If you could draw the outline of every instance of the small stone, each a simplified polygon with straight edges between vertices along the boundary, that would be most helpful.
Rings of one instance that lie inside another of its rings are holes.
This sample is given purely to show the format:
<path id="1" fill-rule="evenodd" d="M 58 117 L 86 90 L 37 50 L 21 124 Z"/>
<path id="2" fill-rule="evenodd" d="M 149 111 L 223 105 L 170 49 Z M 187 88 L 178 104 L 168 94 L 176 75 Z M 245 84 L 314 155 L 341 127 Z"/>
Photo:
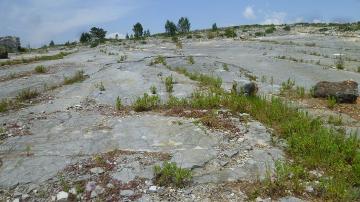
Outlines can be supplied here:
<path id="1" fill-rule="evenodd" d="M 66 192 L 62 191 L 58 193 L 56 197 L 57 200 L 66 200 L 68 198 L 69 194 Z"/>
<path id="2" fill-rule="evenodd" d="M 95 187 L 94 193 L 95 191 L 97 194 L 101 194 L 106 190 L 104 188 L 98 185 Z"/>
<path id="3" fill-rule="evenodd" d="M 115 187 L 113 184 L 109 183 L 106 185 L 107 188 L 112 189 Z"/>
<path id="4" fill-rule="evenodd" d="M 47 103 L 49 104 L 53 104 L 53 101 L 51 100 Z"/>
<path id="5" fill-rule="evenodd" d="M 120 193 L 121 196 L 127 196 L 128 197 L 133 195 L 134 193 L 134 191 L 130 190 L 121 190 Z"/>
<path id="6" fill-rule="evenodd" d="M 28 194 L 24 194 L 21 196 L 22 200 L 24 200 L 30 197 L 29 196 Z"/>
<path id="7" fill-rule="evenodd" d="M 56 196 L 51 196 L 51 201 L 56 201 Z"/>
<path id="8" fill-rule="evenodd" d="M 157 186 L 150 186 L 149 188 L 149 192 L 153 193 L 157 192 Z"/>
<path id="9" fill-rule="evenodd" d="M 72 188 L 69 190 L 69 194 L 70 193 L 74 195 L 78 194 L 77 193 L 76 188 Z"/>
<path id="10" fill-rule="evenodd" d="M 237 154 L 238 154 L 239 151 L 235 149 L 233 150 L 224 151 L 223 154 L 230 158 Z"/>
<path id="11" fill-rule="evenodd" d="M 20 202 L 20 199 L 18 198 L 16 198 L 12 201 L 15 202 Z"/>
<path id="12" fill-rule="evenodd" d="M 102 174 L 104 171 L 105 170 L 99 167 L 94 167 L 96 168 L 91 168 L 90 171 L 91 173 L 98 174 Z"/>
<path id="13" fill-rule="evenodd" d="M 305 189 L 306 192 L 310 193 L 314 192 L 314 188 L 311 186 L 306 186 Z"/>
<path id="14" fill-rule="evenodd" d="M 89 191 L 93 191 L 96 187 L 96 182 L 92 181 L 88 182 L 86 185 L 86 189 L 84 190 L 91 192 Z"/>

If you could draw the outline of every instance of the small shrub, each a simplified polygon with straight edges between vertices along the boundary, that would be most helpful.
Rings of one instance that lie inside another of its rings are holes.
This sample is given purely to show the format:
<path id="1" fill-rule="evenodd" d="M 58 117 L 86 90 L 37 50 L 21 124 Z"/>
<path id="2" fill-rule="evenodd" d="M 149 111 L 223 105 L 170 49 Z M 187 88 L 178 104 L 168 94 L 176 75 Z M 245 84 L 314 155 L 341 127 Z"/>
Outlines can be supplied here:
<path id="1" fill-rule="evenodd" d="M 223 68 L 225 71 L 229 71 L 229 68 L 227 64 L 225 63 L 223 63 Z"/>
<path id="2" fill-rule="evenodd" d="M 282 29 L 285 31 L 291 31 L 291 27 L 288 25 L 287 25 Z"/>
<path id="3" fill-rule="evenodd" d="M 101 83 L 95 85 L 95 87 L 96 87 L 101 91 L 105 91 L 106 90 L 103 84 L 103 82 L 99 82 Z"/>
<path id="4" fill-rule="evenodd" d="M 345 62 L 342 56 L 340 54 L 340 56 L 336 58 L 335 63 L 336 68 L 340 70 L 343 70 L 345 68 L 344 65 Z"/>
<path id="5" fill-rule="evenodd" d="M 169 76 L 165 78 L 165 84 L 166 90 L 168 93 L 172 93 L 173 91 L 173 82 L 174 84 L 173 77 L 171 76 Z"/>
<path id="6" fill-rule="evenodd" d="M 156 57 L 152 62 L 154 64 L 162 64 L 166 66 L 167 64 L 165 57 L 164 57 L 160 55 Z"/>
<path id="7" fill-rule="evenodd" d="M 275 26 L 271 26 L 271 27 L 266 29 L 265 32 L 266 34 L 270 34 L 274 32 L 275 30 L 276 32 L 276 30 Z"/>
<path id="8" fill-rule="evenodd" d="M 188 100 L 185 98 L 178 98 L 172 95 L 170 95 L 168 100 L 166 104 L 166 105 L 168 108 L 181 107 L 188 106 Z"/>
<path id="9" fill-rule="evenodd" d="M 182 49 L 183 47 L 182 42 L 181 41 L 177 41 L 176 44 L 176 48 L 178 49 Z"/>
<path id="10" fill-rule="evenodd" d="M 188 60 L 188 64 L 192 64 L 191 65 L 195 64 L 195 60 L 194 60 L 193 56 L 190 56 L 186 59 Z"/>
<path id="11" fill-rule="evenodd" d="M 286 82 L 282 82 L 280 91 L 287 91 L 292 89 L 295 85 L 295 81 L 290 79 L 290 77 Z"/>
<path id="12" fill-rule="evenodd" d="M 29 88 L 27 89 L 25 89 L 18 93 L 17 97 L 16 95 L 16 100 L 21 102 L 22 101 L 30 100 L 31 99 L 36 97 L 41 94 L 36 91 L 38 90 L 32 90 Z"/>
<path id="13" fill-rule="evenodd" d="M 0 59 L 7 59 L 8 57 L 8 52 L 6 48 L 2 46 L 0 46 Z"/>
<path id="14" fill-rule="evenodd" d="M 127 55 L 124 55 L 120 56 L 120 59 L 116 62 L 120 63 L 126 60 L 127 59 Z"/>
<path id="15" fill-rule="evenodd" d="M 65 85 L 69 85 L 75 83 L 84 81 L 86 78 L 85 74 L 84 76 L 84 71 L 82 70 L 80 70 L 76 72 L 73 76 L 69 77 L 64 77 L 64 83 Z"/>
<path id="16" fill-rule="evenodd" d="M 4 112 L 8 110 L 8 104 L 7 100 L 3 99 L 1 100 L 0 101 L 0 112 Z"/>
<path id="17" fill-rule="evenodd" d="M 210 39 L 214 39 L 215 38 L 215 34 L 212 32 L 208 32 L 207 34 L 207 38 Z"/>
<path id="18" fill-rule="evenodd" d="M 157 90 L 156 86 L 152 85 L 150 88 L 151 93 L 155 95 L 156 93 L 157 95 Z"/>
<path id="19" fill-rule="evenodd" d="M 237 35 L 234 29 L 232 28 L 227 28 L 226 30 L 225 28 L 225 33 L 224 33 L 227 38 L 235 38 Z"/>
<path id="20" fill-rule="evenodd" d="M 327 105 L 329 109 L 333 109 L 337 103 L 337 101 L 335 97 L 331 96 L 330 95 L 327 99 Z"/>
<path id="21" fill-rule="evenodd" d="M 265 36 L 267 35 L 263 32 L 255 32 L 255 36 L 259 37 L 263 36 Z"/>
<path id="22" fill-rule="evenodd" d="M 162 167 L 158 166 L 154 166 L 155 180 L 155 184 L 159 186 L 171 186 L 179 188 L 183 188 L 191 182 L 192 176 L 191 171 L 188 169 L 184 169 L 180 167 L 177 166 L 176 163 L 166 162 L 164 162 Z"/>
<path id="23" fill-rule="evenodd" d="M 360 73 L 360 66 L 357 67 L 357 72 Z"/>
<path id="24" fill-rule="evenodd" d="M 122 102 L 119 96 L 116 98 L 115 105 L 116 110 L 120 110 L 122 107 Z"/>
<path id="25" fill-rule="evenodd" d="M 159 96 L 156 95 L 150 96 L 146 93 L 144 93 L 144 96 L 137 99 L 133 105 L 134 110 L 138 112 L 144 111 L 148 111 L 156 107 L 160 104 L 160 100 Z"/>
<path id="26" fill-rule="evenodd" d="M 43 73 L 47 72 L 47 70 L 43 65 L 39 65 L 34 68 L 35 72 L 39 73 Z"/>
<path id="27" fill-rule="evenodd" d="M 304 98 L 305 96 L 305 89 L 306 88 L 302 87 L 297 86 L 296 91 L 297 96 L 301 98 Z"/>

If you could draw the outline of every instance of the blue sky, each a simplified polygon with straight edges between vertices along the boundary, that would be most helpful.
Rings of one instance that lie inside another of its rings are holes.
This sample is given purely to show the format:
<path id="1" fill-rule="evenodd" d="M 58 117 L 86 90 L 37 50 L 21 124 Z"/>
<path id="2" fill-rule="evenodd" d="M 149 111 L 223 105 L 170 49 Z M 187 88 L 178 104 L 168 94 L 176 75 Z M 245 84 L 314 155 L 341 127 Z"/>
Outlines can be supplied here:
<path id="1" fill-rule="evenodd" d="M 81 33 L 93 26 L 101 27 L 113 35 L 117 32 L 120 36 L 131 32 L 132 25 L 140 21 L 145 29 L 150 29 L 151 33 L 164 32 L 164 22 L 168 19 L 176 22 L 182 15 L 189 18 L 193 29 L 209 28 L 215 21 L 220 26 L 248 24 L 254 24 L 308 22 L 337 22 L 360 21 L 360 0 L 0 0 L 0 36 L 9 35 L 15 35 L 20 37 L 23 45 L 39 46 L 48 43 L 51 39 L 58 43 L 62 43 L 68 40 L 77 40 Z"/>

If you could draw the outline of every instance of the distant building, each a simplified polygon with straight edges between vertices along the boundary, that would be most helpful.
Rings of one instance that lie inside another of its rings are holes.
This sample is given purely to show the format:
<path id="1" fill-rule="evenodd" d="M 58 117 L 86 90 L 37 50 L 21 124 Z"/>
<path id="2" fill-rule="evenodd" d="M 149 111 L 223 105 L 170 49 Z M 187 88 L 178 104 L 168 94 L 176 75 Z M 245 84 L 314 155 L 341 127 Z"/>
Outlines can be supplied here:
<path id="1" fill-rule="evenodd" d="M 18 51 L 21 46 L 20 42 L 20 38 L 18 37 L 11 36 L 7 36 L 5 37 L 0 37 L 0 46 L 2 46 L 6 48 L 9 52 L 14 52 Z"/>

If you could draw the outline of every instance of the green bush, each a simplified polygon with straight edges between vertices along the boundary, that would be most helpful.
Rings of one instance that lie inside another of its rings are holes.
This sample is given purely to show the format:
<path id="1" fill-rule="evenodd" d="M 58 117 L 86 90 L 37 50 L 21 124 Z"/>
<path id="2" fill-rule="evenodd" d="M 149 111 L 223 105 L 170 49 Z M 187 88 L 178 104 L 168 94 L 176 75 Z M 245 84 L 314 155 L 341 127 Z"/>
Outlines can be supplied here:
<path id="1" fill-rule="evenodd" d="M 148 111 L 155 108 L 160 104 L 160 100 L 159 96 L 156 95 L 150 96 L 146 93 L 145 92 L 143 97 L 136 98 L 138 99 L 133 104 L 133 106 L 134 110 L 138 112 L 144 111 Z"/>
<path id="2" fill-rule="evenodd" d="M 288 25 L 287 25 L 282 29 L 286 31 L 291 31 L 291 27 Z"/>
<path id="3" fill-rule="evenodd" d="M 6 48 L 2 46 L 0 46 L 0 59 L 7 59 L 8 57 L 8 52 Z"/>
<path id="4" fill-rule="evenodd" d="M 162 167 L 158 166 L 154 166 L 155 180 L 155 184 L 159 186 L 170 186 L 179 188 L 183 188 L 184 187 L 190 183 L 192 179 L 192 175 L 190 170 L 188 169 L 184 169 L 180 167 L 177 166 L 176 163 L 166 162 L 165 161 Z"/>
<path id="5" fill-rule="evenodd" d="M 224 33 L 227 38 L 235 38 L 237 35 L 234 28 L 226 28 L 225 31 L 225 33 Z"/>
<path id="6" fill-rule="evenodd" d="M 266 34 L 270 34 L 275 32 L 273 31 L 277 31 L 276 30 L 275 26 L 271 26 L 271 27 L 266 29 L 265 32 Z"/>
<path id="7" fill-rule="evenodd" d="M 46 73 L 47 71 L 47 70 L 43 65 L 39 65 L 35 67 L 34 70 L 35 72 L 40 73 Z"/>

